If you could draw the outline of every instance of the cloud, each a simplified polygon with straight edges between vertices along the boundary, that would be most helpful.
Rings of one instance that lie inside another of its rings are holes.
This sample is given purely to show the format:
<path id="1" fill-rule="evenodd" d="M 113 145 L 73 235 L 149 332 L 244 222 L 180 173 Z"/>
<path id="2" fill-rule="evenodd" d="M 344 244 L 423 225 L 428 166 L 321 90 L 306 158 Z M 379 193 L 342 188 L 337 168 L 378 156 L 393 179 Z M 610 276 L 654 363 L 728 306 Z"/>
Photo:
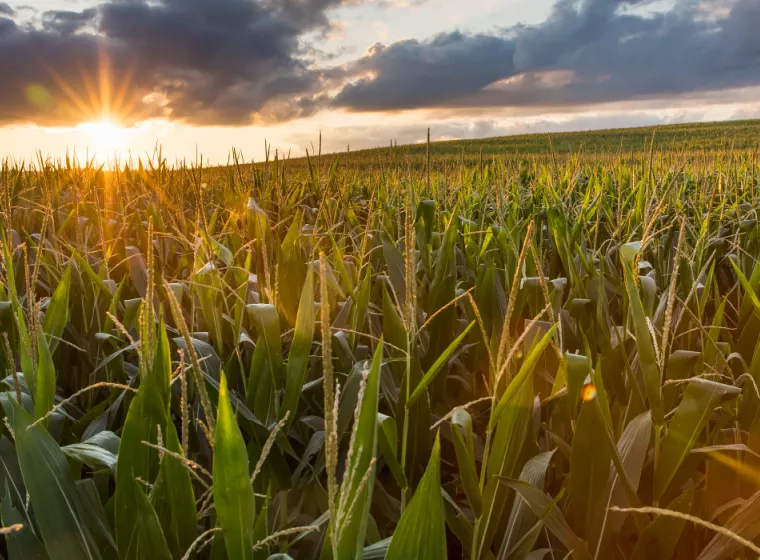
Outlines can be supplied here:
<path id="1" fill-rule="evenodd" d="M 437 107 L 501 107 L 579 105 L 760 85 L 760 37 L 755 30 L 760 26 L 760 3 L 756 0 L 678 0 L 666 11 L 646 11 L 652 0 L 558 0 L 545 22 L 531 26 L 514 26 L 489 35 L 448 32 L 425 41 L 402 41 L 387 46 L 376 44 L 365 56 L 343 67 L 349 80 L 333 99 L 332 105 L 355 111 L 382 111 Z"/>
<path id="2" fill-rule="evenodd" d="M 29 122 L 40 124 L 65 124 L 96 118 L 107 109 L 128 121 L 159 115 L 196 124 L 248 124 L 271 103 L 279 103 L 280 118 L 295 116 L 312 102 L 298 103 L 299 96 L 318 91 L 319 75 L 302 55 L 301 35 L 329 27 L 327 10 L 340 4 L 340 0 L 109 0 L 94 8 L 77 11 L 51 11 L 40 14 L 39 25 L 16 22 L 9 10 L 0 9 L 0 33 L 0 74 L 11 77 L 0 82 L 0 123 Z"/>
<path id="3" fill-rule="evenodd" d="M 345 86 L 335 98 L 335 105 L 360 110 L 378 110 L 401 109 L 435 106 L 448 102 L 453 102 L 465 95 L 478 91 L 506 76 L 514 73 L 515 45 L 505 38 L 482 35 L 467 35 L 457 32 L 439 35 L 427 42 L 409 40 L 395 43 L 387 47 L 379 43 L 371 48 L 366 56 L 352 64 L 350 71 L 358 75 L 369 75 Z"/>
<path id="4" fill-rule="evenodd" d="M 192 124 L 237 125 L 281 122 L 336 108 L 351 112 L 394 111 L 426 108 L 475 113 L 504 108 L 569 107 L 636 99 L 674 98 L 685 93 L 727 90 L 760 85 L 760 2 L 756 0 L 673 0 L 667 9 L 652 0 L 557 0 L 546 21 L 533 25 L 514 25 L 486 33 L 447 32 L 427 39 L 410 39 L 386 45 L 377 42 L 362 57 L 336 66 L 322 48 L 340 29 L 340 21 L 333 18 L 333 8 L 371 3 L 377 7 L 421 6 L 426 0 L 102 0 L 93 8 L 38 12 L 26 19 L 6 3 L 0 3 L 0 116 L 0 123 L 70 124 L 96 119 L 109 112 L 129 123 L 157 116 Z"/>

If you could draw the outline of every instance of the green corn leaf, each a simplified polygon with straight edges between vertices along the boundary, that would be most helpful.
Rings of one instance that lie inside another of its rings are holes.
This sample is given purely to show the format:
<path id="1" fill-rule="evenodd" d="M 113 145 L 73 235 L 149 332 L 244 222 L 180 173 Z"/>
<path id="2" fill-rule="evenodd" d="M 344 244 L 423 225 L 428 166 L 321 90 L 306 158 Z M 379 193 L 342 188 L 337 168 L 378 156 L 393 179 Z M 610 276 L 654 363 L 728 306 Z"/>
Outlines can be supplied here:
<path id="1" fill-rule="evenodd" d="M 139 560 L 173 560 L 162 531 L 157 515 L 144 491 L 136 481 L 132 481 L 134 496 L 138 514 L 135 520 L 135 527 L 125 557 Z"/>
<path id="2" fill-rule="evenodd" d="M 43 330 L 48 336 L 49 345 L 51 354 L 54 353 L 68 321 L 69 311 L 69 301 L 71 286 L 71 265 L 69 265 L 63 275 L 55 290 L 47 308 L 42 325 Z"/>
<path id="3" fill-rule="evenodd" d="M 256 517 L 253 534 L 253 539 L 255 543 L 262 541 L 267 538 L 268 534 L 267 519 L 268 521 L 268 504 L 270 500 L 269 494 L 267 494 L 267 498 Z M 270 558 L 268 546 L 263 546 L 254 550 L 254 560 L 267 560 Z"/>
<path id="4" fill-rule="evenodd" d="M 249 312 L 252 317 L 257 330 L 264 342 L 268 360 L 272 371 L 273 380 L 279 381 L 279 377 L 282 364 L 282 348 L 280 334 L 280 319 L 275 306 L 270 304 L 252 304 L 247 306 Z"/>
<path id="5" fill-rule="evenodd" d="M 512 478 L 515 474 L 533 415 L 533 385 L 531 376 L 527 376 L 513 399 L 506 405 L 493 435 L 493 443 L 487 458 L 487 467 L 483 497 L 483 515 L 475 522 L 474 551 L 474 558 L 485 558 L 492 545 L 498 527 L 503 521 L 502 516 L 507 503 L 509 489 L 500 482 L 501 477 Z"/>
<path id="6" fill-rule="evenodd" d="M 347 289 L 347 295 L 353 299 L 355 299 L 354 287 L 354 283 L 346 267 L 343 253 L 338 245 L 335 241 L 334 237 L 330 236 L 332 246 L 336 265 L 340 277 Z"/>
<path id="7" fill-rule="evenodd" d="M 538 343 L 533 346 L 521 366 L 518 372 L 511 381 L 492 413 L 489 422 L 489 430 L 493 430 L 499 421 L 501 416 L 514 398 L 517 395 L 533 373 L 533 370 L 542 354 L 549 344 L 559 325 L 558 323 L 550 327 Z"/>
<path id="8" fill-rule="evenodd" d="M 85 442 L 86 443 L 77 443 L 68 445 L 61 448 L 66 456 L 94 468 L 104 467 L 115 470 L 117 462 L 117 456 L 112 452 L 97 445 Z"/>
<path id="9" fill-rule="evenodd" d="M 56 388 L 56 373 L 51 350 L 48 344 L 47 337 L 40 331 L 38 331 L 38 345 L 37 343 L 38 354 L 35 390 L 35 415 L 38 419 L 43 417 L 52 409 L 55 398 Z M 43 427 L 48 425 L 49 419 L 47 419 L 42 423 Z"/>
<path id="10" fill-rule="evenodd" d="M 755 310 L 760 311 L 760 300 L 754 290 L 750 282 L 742 272 L 738 265 L 731 259 L 727 259 L 733 268 L 745 292 L 745 297 L 748 297 L 755 309 Z"/>
<path id="11" fill-rule="evenodd" d="M 199 269 L 194 275 L 194 282 L 193 289 L 198 296 L 204 321 L 211 334 L 211 338 L 218 351 L 222 352 L 224 343 L 222 309 L 222 284 L 220 274 L 215 264 L 211 262 Z"/>
<path id="12" fill-rule="evenodd" d="M 439 560 L 447 557 L 444 510 L 440 484 L 440 440 L 437 436 L 427 469 L 408 506 L 404 511 L 395 530 L 386 554 L 386 560 L 403 560 L 413 558 L 420 560 Z"/>
<path id="13" fill-rule="evenodd" d="M 0 506 L 0 516 L 3 527 L 10 527 L 18 524 L 22 526 L 20 530 L 10 532 L 5 536 L 8 555 L 9 560 L 46 560 L 50 558 L 44 546 L 35 533 L 33 528 L 26 518 L 19 513 L 13 506 L 10 491 L 6 481 L 5 490 L 5 495 Z"/>
<path id="14" fill-rule="evenodd" d="M 362 332 L 366 318 L 368 307 L 371 295 L 371 271 L 369 267 L 356 293 L 356 299 L 354 303 L 351 307 L 349 323 L 350 327 L 353 332 L 349 333 L 350 346 L 352 350 L 356 348 L 358 337 L 357 332 Z"/>
<path id="15" fill-rule="evenodd" d="M 567 379 L 566 384 L 568 391 L 568 400 L 572 419 L 577 419 L 578 404 L 582 388 L 591 372 L 591 360 L 586 356 L 576 354 L 566 353 L 563 357 L 565 364 Z"/>
<path id="16" fill-rule="evenodd" d="M 210 236 L 202 234 L 205 240 L 217 258 L 223 262 L 228 267 L 232 266 L 233 262 L 233 255 L 230 250 L 217 240 Z"/>
<path id="17" fill-rule="evenodd" d="M 573 439 L 570 466 L 570 514 L 569 521 L 579 536 L 588 540 L 592 533 L 601 522 L 605 513 L 605 491 L 610 473 L 611 458 L 604 445 L 600 445 L 599 436 L 602 421 L 595 402 L 589 401 L 583 403 Z"/>
<path id="18" fill-rule="evenodd" d="M 117 547 L 112 534 L 111 524 L 107 518 L 101 500 L 94 478 L 84 478 L 75 482 L 82 506 L 82 520 L 89 528 L 99 549 L 104 557 L 118 557 Z"/>
<path id="19" fill-rule="evenodd" d="M 266 422 L 274 417 L 275 393 L 272 377 L 272 369 L 267 359 L 266 344 L 264 338 L 260 335 L 251 360 L 247 388 L 246 403 L 249 409 Z"/>
<path id="20" fill-rule="evenodd" d="M 385 284 L 383 284 L 383 300 L 382 304 L 383 314 L 383 337 L 391 344 L 399 348 L 405 348 L 407 343 L 407 336 L 406 329 L 402 320 Z"/>
<path id="21" fill-rule="evenodd" d="M 152 365 L 152 374 L 159 392 L 168 409 L 170 402 L 170 388 L 172 377 L 171 349 L 163 317 L 161 315 L 156 338 L 156 346 L 153 364 Z"/>
<path id="22" fill-rule="evenodd" d="M 15 443 L 19 466 L 36 518 L 42 539 L 52 560 L 85 559 L 100 559 L 101 555 L 83 518 L 81 501 L 71 476 L 68 462 L 58 445 L 46 430 L 39 426 L 28 428 L 33 420 L 6 392 L 0 395 L 4 411 L 15 433 Z"/>
<path id="23" fill-rule="evenodd" d="M 515 498 L 508 522 L 505 536 L 498 559 L 505 559 L 512 554 L 513 546 L 517 546 L 518 540 L 524 540 L 528 532 L 520 536 L 521 528 L 535 524 L 539 520 L 529 509 L 523 499 L 517 494 Z M 519 480 L 535 487 L 540 490 L 544 488 L 547 471 L 551 460 L 556 450 L 541 453 L 527 461 L 521 472 Z M 543 523 L 538 524 L 542 527 Z"/>
<path id="24" fill-rule="evenodd" d="M 392 540 L 390 537 L 367 546 L 363 550 L 361 558 L 363 560 L 384 560 L 386 557 L 388 549 Z"/>
<path id="25" fill-rule="evenodd" d="M 399 306 L 404 307 L 406 300 L 405 260 L 400 250 L 385 236 L 382 243 L 383 249 L 383 255 L 386 261 L 389 280 L 397 298 Z"/>
<path id="26" fill-rule="evenodd" d="M 647 411 L 634 418 L 626 427 L 618 441 L 616 450 L 623 468 L 634 492 L 638 489 L 649 447 L 652 431 L 651 413 Z M 623 482 L 615 470 L 608 484 L 609 505 L 624 508 L 632 506 Z M 608 512 L 605 527 L 605 536 L 619 532 L 628 514 L 617 512 Z"/>
<path id="27" fill-rule="evenodd" d="M 739 394 L 740 388 L 701 379 L 696 379 L 689 382 L 686 392 L 671 421 L 666 435 L 662 443 L 662 453 L 654 474 L 654 494 L 655 504 L 662 497 L 688 453 L 689 453 L 716 406 L 722 402 Z"/>
<path id="28" fill-rule="evenodd" d="M 426 373 L 423 378 L 414 390 L 407 403 L 407 407 L 411 406 L 425 393 L 427 388 L 433 381 L 447 363 L 450 358 L 475 324 L 473 320 L 468 326 L 445 350 L 436 360 Z"/>
<path id="29" fill-rule="evenodd" d="M 147 291 L 147 285 L 148 281 L 147 274 L 147 268 L 142 254 L 138 248 L 134 246 L 126 246 L 125 248 L 132 282 L 136 290 L 141 298 L 145 298 Z"/>
<path id="30" fill-rule="evenodd" d="M 290 413 L 287 423 L 289 427 L 294 421 L 307 369 L 315 327 L 315 317 L 313 271 L 309 269 L 306 278 L 300 300 L 294 335 L 289 354 L 286 372 L 286 388 L 280 411 L 280 418 L 283 418 L 286 412 Z"/>
<path id="31" fill-rule="evenodd" d="M 90 279 L 93 284 L 98 287 L 100 291 L 111 297 L 112 293 L 108 285 L 104 281 L 93 269 L 87 261 L 78 251 L 74 250 L 72 253 L 72 257 Z"/>
<path id="32" fill-rule="evenodd" d="M 166 408 L 155 382 L 150 377 L 144 381 L 130 405 L 122 434 L 116 469 L 116 487 L 114 501 L 114 518 L 116 539 L 121 559 L 128 558 L 127 552 L 131 548 L 141 507 L 135 492 L 135 481 L 138 477 L 144 481 L 153 484 L 158 473 L 158 456 L 156 451 L 141 443 L 145 441 L 155 444 L 157 440 L 157 434 L 159 429 L 166 435 Z"/>
<path id="33" fill-rule="evenodd" d="M 303 219 L 302 210 L 297 209 L 293 221 L 282 243 L 280 250 L 281 258 L 279 264 L 279 277 L 287 280 L 279 283 L 278 302 L 289 324 L 295 325 L 297 321 L 297 314 L 300 309 L 299 300 L 302 296 L 307 266 L 305 266 L 301 248 L 301 228 Z"/>
<path id="34" fill-rule="evenodd" d="M 664 559 L 672 558 L 686 522 L 685 520 L 666 516 L 657 516 L 641 534 L 631 556 L 631 560 L 641 560 Z M 694 496 L 694 489 L 690 488 L 670 503 L 667 509 L 677 512 L 686 514 L 690 512 Z"/>
<path id="35" fill-rule="evenodd" d="M 633 269 L 636 257 L 642 247 L 640 242 L 626 244 L 621 247 L 620 252 L 623 263 L 626 290 L 628 295 L 639 355 L 639 360 L 647 396 L 652 412 L 653 420 L 656 426 L 662 426 L 664 422 L 664 412 L 662 404 L 661 385 L 661 378 L 654 345 L 649 329 L 646 314 L 638 290 Z"/>
<path id="36" fill-rule="evenodd" d="M 227 557 L 232 560 L 253 559 L 253 532 L 255 519 L 254 498 L 253 488 L 249 479 L 249 464 L 246 446 L 239 428 L 229 399 L 226 379 L 223 373 L 220 385 L 213 462 L 213 493 L 219 524 L 222 529 Z"/>
<path id="37" fill-rule="evenodd" d="M 452 442 L 453 440 L 461 481 L 471 508 L 475 517 L 480 517 L 482 510 L 482 499 L 476 467 L 473 436 L 472 417 L 465 409 L 458 409 L 451 418 Z"/>
<path id="38" fill-rule="evenodd" d="M 161 463 L 152 501 L 168 545 L 173 557 L 181 558 L 195 539 L 197 535 L 197 524 L 195 500 L 191 476 L 186 467 L 175 457 L 165 454 Z M 173 423 L 169 422 L 166 426 L 166 449 L 182 456 L 182 449 Z"/>
<path id="39" fill-rule="evenodd" d="M 351 455 L 348 459 L 348 471 L 351 475 L 345 478 L 340 489 L 339 503 L 347 505 L 339 511 L 340 521 L 337 548 L 339 557 L 353 558 L 360 557 L 364 547 L 375 476 L 375 466 L 370 462 L 376 457 L 377 439 L 377 421 L 381 364 L 382 360 L 383 344 L 380 340 L 367 376 L 367 382 L 357 421 L 354 426 L 352 436 L 354 443 Z M 330 550 L 331 546 L 328 538 L 323 551 L 323 558 Z M 363 486 L 362 480 L 370 473 Z"/>
<path id="40" fill-rule="evenodd" d="M 570 527 L 561 512 L 550 497 L 536 487 L 524 482 L 516 480 L 502 479 L 503 484 L 517 491 L 517 492 L 536 516 L 542 519 L 549 530 L 570 552 L 569 557 L 579 560 L 587 560 L 591 559 L 584 541 L 577 536 Z"/>
<path id="41" fill-rule="evenodd" d="M 393 475 L 397 483 L 402 490 L 406 490 L 408 484 L 397 455 L 398 443 L 398 434 L 396 420 L 392 417 L 379 413 L 377 414 L 378 434 L 378 443 L 386 464 Z"/>
<path id="42" fill-rule="evenodd" d="M 35 369 L 31 353 L 33 349 L 30 336 L 27 329 L 24 317 L 24 311 L 20 305 L 16 305 L 16 314 L 19 339 L 18 344 L 18 349 L 20 360 L 21 369 L 28 387 L 31 394 L 36 394 L 36 382 L 37 372 Z"/>

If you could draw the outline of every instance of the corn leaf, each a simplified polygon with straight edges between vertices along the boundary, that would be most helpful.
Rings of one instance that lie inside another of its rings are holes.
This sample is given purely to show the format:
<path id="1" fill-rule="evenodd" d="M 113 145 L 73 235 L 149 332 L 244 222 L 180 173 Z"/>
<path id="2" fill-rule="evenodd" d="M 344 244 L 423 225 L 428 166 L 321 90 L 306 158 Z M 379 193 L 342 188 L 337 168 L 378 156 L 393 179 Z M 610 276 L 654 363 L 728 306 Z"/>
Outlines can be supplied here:
<path id="1" fill-rule="evenodd" d="M 226 377 L 222 374 L 220 386 L 213 460 L 213 493 L 219 524 L 222 529 L 227 557 L 232 560 L 253 559 L 253 532 L 255 519 L 254 498 L 253 488 L 249 479 L 249 464 L 246 446 L 236 420 L 228 394 Z"/>
<path id="2" fill-rule="evenodd" d="M 647 396 L 652 412 L 653 420 L 656 426 L 662 426 L 664 422 L 664 412 L 662 404 L 661 383 L 660 373 L 653 341 L 649 329 L 646 315 L 637 287 L 633 268 L 641 248 L 641 242 L 634 242 L 622 246 L 620 252 L 623 263 L 626 289 L 628 295 L 638 350 L 640 364 Z"/>
<path id="3" fill-rule="evenodd" d="M 760 534 L 760 492 L 754 494 L 742 504 L 725 524 L 726 529 L 748 540 L 755 541 Z M 742 549 L 742 545 L 725 534 L 716 534 L 701 552 L 697 560 L 721 560 L 734 557 L 737 552 Z"/>
<path id="4" fill-rule="evenodd" d="M 446 543 L 444 509 L 440 485 L 440 440 L 437 436 L 427 469 L 408 506 L 404 511 L 395 530 L 386 554 L 386 560 L 401 560 L 413 558 L 420 560 L 439 560 L 446 557 Z"/>
<path id="5" fill-rule="evenodd" d="M 480 517 L 482 510 L 482 500 L 476 468 L 473 436 L 472 417 L 465 409 L 458 409 L 451 418 L 452 441 L 453 441 L 462 484 L 475 517 Z"/>
<path id="6" fill-rule="evenodd" d="M 52 409 L 55 398 L 56 388 L 56 373 L 51 350 L 48 344 L 47 338 L 43 333 L 38 331 L 38 340 L 37 344 L 38 354 L 35 391 L 35 415 L 38 419 L 43 417 Z M 42 424 L 46 427 L 50 419 L 46 419 Z"/>
<path id="7" fill-rule="evenodd" d="M 82 505 L 65 456 L 55 441 L 45 429 L 39 426 L 29 428 L 33 419 L 6 392 L 0 395 L 4 411 L 15 433 L 15 442 L 19 465 L 28 494 L 34 510 L 41 537 L 52 560 L 77 558 L 86 559 L 100 559 L 101 555 L 82 515 Z"/>
<path id="8" fill-rule="evenodd" d="M 516 480 L 502 479 L 502 483 L 516 491 L 536 516 L 543 519 L 545 525 L 568 550 L 571 558 L 579 560 L 591 560 L 586 545 L 572 530 L 552 499 L 542 491 L 527 483 Z"/>
<path id="9" fill-rule="evenodd" d="M 69 310 L 69 301 L 71 286 L 71 265 L 69 265 L 58 284 L 48 305 L 42 325 L 43 330 L 47 336 L 51 354 L 53 354 L 58 346 L 59 340 L 68 322 Z"/>
<path id="10" fill-rule="evenodd" d="M 141 560 L 171 560 L 172 557 L 165 539 L 157 516 L 148 498 L 136 481 L 132 481 L 135 500 L 138 514 L 134 531 L 125 557 Z"/>
<path id="11" fill-rule="evenodd" d="M 433 381 L 447 363 L 450 358 L 475 324 L 473 320 L 468 326 L 445 350 L 436 360 L 426 373 L 421 381 L 417 385 L 412 394 L 407 402 L 408 407 L 413 405 L 425 392 L 427 388 Z"/>
<path id="12" fill-rule="evenodd" d="M 130 558 L 126 555 L 129 549 L 140 550 L 139 543 L 133 543 L 136 528 L 141 506 L 138 502 L 135 487 L 137 478 L 152 484 L 158 473 L 158 453 L 141 442 L 145 441 L 155 444 L 159 428 L 165 435 L 166 431 L 166 409 L 156 384 L 152 379 L 148 377 L 140 387 L 137 394 L 130 404 L 123 430 L 116 468 L 116 488 L 114 500 L 114 518 L 116 539 L 121 559 Z"/>
<path id="13" fill-rule="evenodd" d="M 300 300 L 293 339 L 289 353 L 286 371 L 286 388 L 280 411 L 280 418 L 283 418 L 286 412 L 290 413 L 287 423 L 289 427 L 295 419 L 297 407 L 301 394 L 307 369 L 315 327 L 315 317 L 313 271 L 309 269 L 306 278 Z"/>
<path id="14" fill-rule="evenodd" d="M 686 520 L 665 516 L 658 516 L 641 534 L 631 556 L 631 560 L 642 560 L 665 559 L 671 558 L 676 549 L 680 537 L 686 523 Z M 689 513 L 691 508 L 694 496 L 694 489 L 691 488 L 679 496 L 668 505 L 669 510 L 682 513 Z"/>
<path id="15" fill-rule="evenodd" d="M 339 502 L 348 506 L 340 513 L 341 519 L 337 547 L 339 557 L 359 557 L 364 547 L 375 476 L 375 467 L 372 461 L 376 457 L 377 441 L 377 422 L 380 376 L 383 347 L 382 340 L 378 345 L 367 376 L 366 386 L 357 421 L 354 426 L 352 436 L 353 445 L 352 452 L 348 459 L 348 475 L 343 481 L 340 492 Z M 330 543 L 328 538 L 322 554 L 330 550 Z"/>
<path id="16" fill-rule="evenodd" d="M 701 379 L 696 379 L 689 382 L 686 392 L 671 421 L 666 435 L 662 443 L 662 454 L 654 474 L 654 498 L 656 502 L 662 497 L 683 461 L 694 445 L 700 433 L 707 423 L 713 411 L 718 404 L 739 394 L 740 388 Z"/>
<path id="17" fill-rule="evenodd" d="M 9 488 L 6 481 L 5 490 L 5 495 L 0 506 L 0 516 L 3 527 L 10 527 L 16 525 L 22 525 L 20 530 L 12 531 L 5 536 L 8 555 L 9 560 L 48 560 L 49 556 L 44 546 L 35 533 L 31 523 L 13 507 Z"/>

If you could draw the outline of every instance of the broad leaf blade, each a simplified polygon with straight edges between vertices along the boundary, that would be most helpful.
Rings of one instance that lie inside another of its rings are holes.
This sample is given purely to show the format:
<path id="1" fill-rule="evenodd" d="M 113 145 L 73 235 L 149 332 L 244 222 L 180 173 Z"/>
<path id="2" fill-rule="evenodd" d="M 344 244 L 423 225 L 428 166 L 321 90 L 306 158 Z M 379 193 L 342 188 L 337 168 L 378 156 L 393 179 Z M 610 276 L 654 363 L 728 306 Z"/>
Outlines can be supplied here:
<path id="1" fill-rule="evenodd" d="M 173 560 L 165 539 L 157 516 L 148 498 L 137 482 L 133 480 L 134 495 L 138 513 L 135 527 L 126 557 L 141 560 Z"/>
<path id="2" fill-rule="evenodd" d="M 43 417 L 52 409 L 55 398 L 56 388 L 56 373 L 51 350 L 48 344 L 47 338 L 42 332 L 38 332 L 38 354 L 37 369 L 35 391 L 35 415 L 38 419 Z M 48 425 L 49 418 L 43 422 L 44 427 Z"/>
<path id="3" fill-rule="evenodd" d="M 445 350 L 436 360 L 426 373 L 415 389 L 407 402 L 407 406 L 410 406 L 424 394 L 427 388 L 433 381 L 455 351 L 475 324 L 473 320 L 468 326 Z"/>
<path id="4" fill-rule="evenodd" d="M 69 265 L 58 284 L 48 305 L 42 325 L 43 330 L 48 337 L 48 340 L 51 354 L 54 353 L 68 321 L 69 311 L 69 301 L 71 285 L 71 265 Z"/>
<path id="5" fill-rule="evenodd" d="M 678 469 L 693 446 L 716 406 L 725 400 L 740 394 L 740 388 L 701 379 L 690 380 L 685 394 L 674 415 L 662 444 L 662 453 L 654 475 L 654 498 L 656 502 L 662 497 L 673 479 Z"/>
<path id="6" fill-rule="evenodd" d="M 642 560 L 667 559 L 672 557 L 686 522 L 682 519 L 665 516 L 659 516 L 642 532 L 630 560 Z M 677 512 L 689 514 L 694 496 L 694 488 L 685 492 L 670 503 L 667 509 Z"/>
<path id="7" fill-rule="evenodd" d="M 431 457 L 424 475 L 408 506 L 404 511 L 394 533 L 386 554 L 386 560 L 402 560 L 414 558 L 418 560 L 439 560 L 446 557 L 445 517 L 440 485 L 440 439 L 436 438 Z"/>
<path id="8" fill-rule="evenodd" d="M 145 445 L 143 441 L 156 444 L 158 429 L 166 434 L 166 409 L 162 398 L 154 382 L 149 378 L 144 381 L 130 405 L 122 434 L 116 470 L 116 488 L 114 500 L 114 515 L 116 539 L 121 558 L 126 558 L 126 554 L 132 542 L 140 509 L 135 492 L 135 480 L 139 478 L 152 484 L 158 474 L 158 461 L 157 452 Z"/>
<path id="9" fill-rule="evenodd" d="M 590 560 L 586 545 L 572 530 L 552 499 L 542 491 L 529 484 L 522 481 L 503 479 L 502 483 L 515 490 L 528 505 L 535 515 L 543 520 L 546 526 L 565 546 L 571 553 L 571 558 L 582 560 Z"/>
<path id="10" fill-rule="evenodd" d="M 367 376 L 367 383 L 357 422 L 352 435 L 353 449 L 348 461 L 350 475 L 345 478 L 341 486 L 339 502 L 348 504 L 347 510 L 339 512 L 342 518 L 337 547 L 339 557 L 360 557 L 364 547 L 375 475 L 375 467 L 372 461 L 376 456 L 377 440 L 377 420 L 381 364 L 382 360 L 383 345 L 381 341 L 377 348 Z M 330 548 L 325 546 L 322 554 Z M 363 485 L 362 480 L 368 475 Z"/>
<path id="11" fill-rule="evenodd" d="M 626 290 L 628 295 L 638 350 L 640 364 L 647 396 L 652 412 L 653 419 L 656 426 L 662 426 L 664 422 L 664 413 L 662 401 L 660 372 L 652 338 L 648 325 L 647 318 L 638 290 L 633 269 L 641 246 L 640 242 L 625 244 L 620 251 L 623 264 Z"/>
<path id="12" fill-rule="evenodd" d="M 90 532 L 81 515 L 81 501 L 69 471 L 69 465 L 62 451 L 47 431 L 38 425 L 29 429 L 32 419 L 8 394 L 0 394 L 3 407 L 16 436 L 16 448 L 19 464 L 36 517 L 42 538 L 52 559 L 68 559 L 72 558 L 93 559 L 101 557 Z"/>
<path id="13" fill-rule="evenodd" d="M 222 374 L 220 386 L 213 463 L 213 493 L 219 524 L 222 529 L 228 558 L 235 560 L 253 558 L 253 531 L 255 519 L 254 491 L 249 479 L 249 463 L 246 446 L 236 420 L 229 398 L 226 377 Z"/>
<path id="14" fill-rule="evenodd" d="M 480 517 L 482 510 L 482 500 L 476 468 L 473 434 L 472 417 L 465 409 L 459 409 L 454 414 L 451 420 L 452 439 L 454 446 L 462 484 L 475 517 Z"/>
<path id="15" fill-rule="evenodd" d="M 283 418 L 286 412 L 291 413 L 286 423 L 289 427 L 294 421 L 307 369 L 315 327 L 315 317 L 313 271 L 310 267 L 307 274 L 300 300 L 293 339 L 288 358 L 288 362 L 286 370 L 286 388 L 280 411 L 280 418 Z"/>

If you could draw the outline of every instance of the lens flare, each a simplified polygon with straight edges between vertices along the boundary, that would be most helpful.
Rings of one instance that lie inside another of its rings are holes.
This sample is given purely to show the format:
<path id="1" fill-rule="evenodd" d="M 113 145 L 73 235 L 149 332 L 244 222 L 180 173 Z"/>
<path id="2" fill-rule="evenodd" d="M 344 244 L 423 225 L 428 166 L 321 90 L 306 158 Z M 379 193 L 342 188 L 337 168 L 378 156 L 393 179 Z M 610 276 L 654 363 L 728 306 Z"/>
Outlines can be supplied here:
<path id="1" fill-rule="evenodd" d="M 589 383 L 582 388 L 581 395 L 582 400 L 587 402 L 595 399 L 597 395 L 597 391 L 594 384 Z"/>
<path id="2" fill-rule="evenodd" d="M 25 89 L 25 94 L 28 101 L 38 109 L 47 110 L 53 106 L 53 98 L 49 91 L 44 86 L 37 84 L 30 84 Z"/>

